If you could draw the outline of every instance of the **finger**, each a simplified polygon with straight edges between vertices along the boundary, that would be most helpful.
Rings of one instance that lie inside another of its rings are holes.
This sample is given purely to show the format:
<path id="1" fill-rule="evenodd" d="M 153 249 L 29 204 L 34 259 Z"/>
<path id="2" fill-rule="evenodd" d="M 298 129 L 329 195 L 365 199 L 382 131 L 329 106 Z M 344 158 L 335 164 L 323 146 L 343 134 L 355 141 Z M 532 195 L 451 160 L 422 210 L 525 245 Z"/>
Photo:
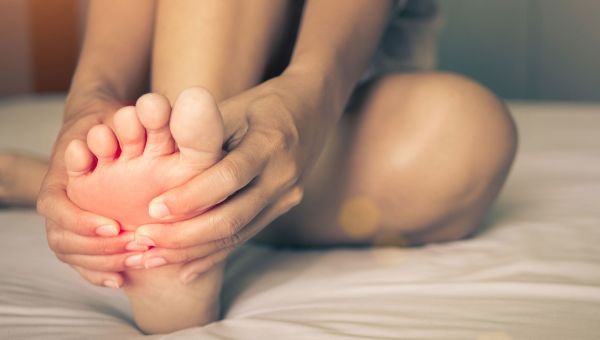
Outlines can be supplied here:
<path id="1" fill-rule="evenodd" d="M 300 202 L 302 192 L 296 188 L 294 188 L 281 197 L 277 202 L 264 210 L 252 222 L 238 233 L 236 238 L 225 238 L 202 245 L 181 249 L 173 249 L 155 248 L 143 254 L 145 255 L 145 268 L 153 268 L 155 263 L 160 265 L 179 263 L 198 262 L 194 265 L 189 267 L 185 264 L 186 271 L 182 271 L 180 277 L 182 281 L 187 282 L 191 280 L 189 276 L 203 272 L 219 261 L 223 259 L 222 254 L 228 254 L 236 248 L 250 239 L 276 218 L 286 212 L 292 207 Z"/>
<path id="2" fill-rule="evenodd" d="M 170 264 L 186 263 L 215 254 L 222 251 L 232 251 L 238 246 L 244 243 L 258 232 L 247 227 L 242 229 L 234 238 L 227 238 L 214 241 L 208 243 L 181 249 L 154 248 L 144 253 L 144 268 L 148 269 Z"/>
<path id="3" fill-rule="evenodd" d="M 264 209 L 249 223 L 236 234 L 233 236 L 222 238 L 212 242 L 221 250 L 234 249 L 247 241 L 256 235 L 277 218 L 287 212 L 301 201 L 303 193 L 302 189 L 299 187 L 294 187 L 279 197 L 275 202 Z"/>
<path id="4" fill-rule="evenodd" d="M 134 246 L 134 232 L 126 232 L 114 237 L 96 237 L 82 236 L 65 229 L 61 228 L 53 222 L 49 220 L 47 231 L 47 239 L 49 247 L 56 253 L 69 254 L 94 255 L 107 255 L 121 253 L 128 251 L 145 250 Z"/>
<path id="5" fill-rule="evenodd" d="M 202 173 L 183 185 L 170 190 L 152 200 L 149 206 L 149 213 L 152 217 L 162 219 L 170 219 L 180 216 L 190 216 L 203 211 L 217 204 L 250 183 L 263 169 L 269 156 L 269 152 L 265 147 L 269 142 L 268 136 L 260 131 L 249 130 L 238 147 L 231 151 L 220 161 Z"/>
<path id="6" fill-rule="evenodd" d="M 66 193 L 64 186 L 56 185 L 51 186 L 45 186 L 40 193 L 38 200 L 37 207 L 38 212 L 61 227 L 77 234 L 85 236 L 99 236 L 110 237 L 118 235 L 120 230 L 119 224 L 114 220 L 101 216 L 79 209 L 76 205 L 71 202 Z"/>
<path id="7" fill-rule="evenodd" d="M 141 252 L 128 252 L 128 253 L 112 255 L 90 255 L 68 254 L 63 254 L 57 253 L 56 255 L 58 259 L 70 265 L 84 268 L 90 270 L 104 272 L 120 272 L 131 269 L 143 268 L 142 258 L 143 256 Z"/>
<path id="8" fill-rule="evenodd" d="M 168 224 L 153 224 L 140 226 L 135 232 L 135 239 L 140 244 L 165 248 L 184 248 L 217 240 L 228 237 L 236 237 L 237 233 L 259 213 L 268 204 L 268 198 L 275 196 L 271 193 L 265 193 L 261 185 L 258 183 L 251 187 L 238 193 L 222 204 L 192 219 Z"/>
<path id="9" fill-rule="evenodd" d="M 189 284 L 191 282 L 201 274 L 209 270 L 217 264 L 225 260 L 232 250 L 223 250 L 209 256 L 193 261 L 183 266 L 180 271 L 179 278 L 181 282 L 185 285 Z"/>
<path id="10" fill-rule="evenodd" d="M 112 272 L 103 272 L 90 270 L 82 267 L 76 266 L 72 266 L 84 279 L 93 284 L 99 286 L 103 286 L 109 288 L 118 288 L 122 287 L 124 283 L 124 279 L 122 275 L 118 273 Z"/>
<path id="11" fill-rule="evenodd" d="M 186 263 L 200 258 L 205 257 L 222 250 L 221 243 L 216 241 L 215 241 L 204 244 L 180 249 L 171 249 L 155 247 L 143 253 L 143 265 L 145 269 L 153 268 L 169 264 Z"/>

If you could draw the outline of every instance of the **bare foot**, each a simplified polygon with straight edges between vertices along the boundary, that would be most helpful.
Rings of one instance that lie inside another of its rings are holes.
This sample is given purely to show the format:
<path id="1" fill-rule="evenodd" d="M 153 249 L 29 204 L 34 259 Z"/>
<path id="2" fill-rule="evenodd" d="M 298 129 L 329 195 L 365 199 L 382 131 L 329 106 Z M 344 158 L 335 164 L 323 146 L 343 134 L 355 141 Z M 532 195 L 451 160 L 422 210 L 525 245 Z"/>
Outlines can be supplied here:
<path id="1" fill-rule="evenodd" d="M 47 161 L 29 156 L 16 153 L 2 153 L 0 156 L 0 204 L 24 206 L 34 206 L 45 174 L 48 166 Z"/>
<path id="2" fill-rule="evenodd" d="M 169 189 L 182 184 L 212 165 L 222 156 L 223 133 L 222 118 L 212 97 L 207 91 L 199 88 L 191 88 L 182 92 L 175 103 L 172 111 L 166 98 L 157 94 L 148 94 L 141 97 L 135 105 L 122 108 L 114 115 L 114 131 L 106 125 L 96 125 L 88 132 L 87 141 L 73 140 L 66 150 L 65 159 L 69 180 L 67 192 L 71 200 L 83 209 L 118 220 L 126 230 L 135 230 L 139 225 L 160 222 L 152 217 L 160 207 L 147 208 L 150 200 Z M 184 328 L 202 325 L 214 321 L 218 316 L 222 266 L 211 270 L 185 286 L 178 279 L 179 265 L 164 266 L 167 262 L 161 258 L 151 258 L 142 263 L 142 257 L 133 255 L 126 260 L 126 265 L 135 270 L 127 271 L 125 289 L 130 301 L 136 322 L 143 331 L 149 333 L 165 333 Z M 144 250 L 152 244 L 138 240 L 127 246 L 131 250 Z"/>

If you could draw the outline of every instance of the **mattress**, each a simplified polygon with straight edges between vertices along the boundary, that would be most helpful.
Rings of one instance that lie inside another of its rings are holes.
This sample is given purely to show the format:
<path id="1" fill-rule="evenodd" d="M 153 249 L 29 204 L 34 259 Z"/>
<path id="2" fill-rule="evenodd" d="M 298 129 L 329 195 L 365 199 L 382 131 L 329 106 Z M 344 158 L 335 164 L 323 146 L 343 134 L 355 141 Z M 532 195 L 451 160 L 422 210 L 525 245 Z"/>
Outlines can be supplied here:
<path id="1" fill-rule="evenodd" d="M 316 251 L 284 250 L 255 245 L 244 246 L 229 259 L 223 293 L 224 319 L 202 327 L 192 328 L 165 335 L 148 336 L 147 339 L 467 339 L 490 340 L 531 339 L 600 339 L 600 105 L 556 103 L 510 103 L 520 131 L 520 151 L 507 184 L 478 234 L 471 239 L 410 249 L 390 247 L 373 249 L 340 248 Z M 47 247 L 42 219 L 32 210 L 0 209 L 0 339 L 135 339 L 144 337 L 134 326 L 127 301 L 121 291 L 91 286 L 55 257 Z M 0 148 L 16 148 L 47 155 L 59 124 L 62 97 L 51 96 L 0 101 Z"/>

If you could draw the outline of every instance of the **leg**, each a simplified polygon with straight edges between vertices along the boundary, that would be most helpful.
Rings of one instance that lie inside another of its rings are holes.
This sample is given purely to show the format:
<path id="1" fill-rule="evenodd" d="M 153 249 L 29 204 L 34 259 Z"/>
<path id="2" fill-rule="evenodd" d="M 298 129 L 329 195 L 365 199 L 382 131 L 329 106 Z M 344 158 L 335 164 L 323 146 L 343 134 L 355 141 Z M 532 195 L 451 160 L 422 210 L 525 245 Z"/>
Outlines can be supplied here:
<path id="1" fill-rule="evenodd" d="M 219 102 L 259 83 L 268 63 L 288 39 L 298 15 L 297 6 L 290 1 L 256 0 L 252 1 L 238 0 L 223 1 L 217 0 L 204 1 L 186 0 L 160 0 L 158 4 L 152 68 L 152 86 L 153 92 L 164 94 L 173 102 L 180 91 L 191 86 L 201 86 L 207 88 Z"/>
<path id="2" fill-rule="evenodd" d="M 204 1 L 184 0 L 158 1 L 152 68 L 152 91 L 166 95 L 171 103 L 176 103 L 182 90 L 192 86 L 204 86 L 220 101 L 258 83 L 263 76 L 267 63 L 283 40 L 286 30 L 280 29 L 292 13 L 291 1 L 258 0 L 250 2 L 242 0 L 227 1 L 217 0 Z M 138 325 L 144 331 L 150 333 L 163 333 L 187 327 L 203 325 L 215 320 L 219 314 L 219 297 L 224 264 L 222 263 L 201 275 L 185 287 L 181 287 L 177 275 L 181 266 L 175 265 L 148 270 L 133 272 L 129 275 L 131 284 L 127 290 Z M 178 131 L 182 134 L 192 132 L 195 137 L 203 134 L 196 129 L 190 129 L 189 124 Z M 171 124 L 171 131 L 176 134 L 177 128 Z"/>
<path id="3" fill-rule="evenodd" d="M 372 244 L 420 244 L 453 240 L 464 237 L 474 230 L 499 192 L 510 168 L 516 150 L 516 130 L 508 112 L 498 99 L 484 88 L 459 76 L 437 73 L 416 73 L 389 76 L 374 83 L 367 89 L 357 113 L 347 117 L 338 136 L 322 156 L 308 182 L 303 203 L 271 225 L 258 239 L 269 242 L 300 245 Z"/>
<path id="4" fill-rule="evenodd" d="M 181 265 L 171 265 L 153 269 L 152 263 L 145 263 L 145 269 L 127 272 L 128 283 L 125 290 L 131 303 L 137 325 L 146 333 L 166 333 L 185 328 L 203 325 L 218 319 L 220 310 L 219 302 L 223 268 L 218 266 L 205 273 L 205 280 L 198 279 L 187 285 L 181 284 L 177 275 Z M 213 164 L 220 158 L 223 141 L 222 120 L 219 112 L 207 93 L 187 89 L 177 98 L 170 122 L 167 115 L 161 124 L 161 119 L 155 120 L 161 116 L 161 112 L 155 112 L 159 115 L 150 114 L 141 119 L 146 128 L 156 123 L 154 133 L 147 132 L 146 151 L 151 141 L 160 148 L 154 148 L 153 152 L 162 153 L 161 149 L 165 147 L 169 149 L 174 147 L 173 141 L 181 154 L 181 160 L 185 163 L 178 166 L 179 173 L 189 171 L 199 173 Z M 206 112 L 213 112 L 209 115 L 201 115 Z"/>
<path id="5" fill-rule="evenodd" d="M 0 204 L 31 206 L 35 205 L 41 183 L 46 173 L 48 165 L 46 160 L 39 159 L 21 154 L 15 153 L 0 153 Z"/>

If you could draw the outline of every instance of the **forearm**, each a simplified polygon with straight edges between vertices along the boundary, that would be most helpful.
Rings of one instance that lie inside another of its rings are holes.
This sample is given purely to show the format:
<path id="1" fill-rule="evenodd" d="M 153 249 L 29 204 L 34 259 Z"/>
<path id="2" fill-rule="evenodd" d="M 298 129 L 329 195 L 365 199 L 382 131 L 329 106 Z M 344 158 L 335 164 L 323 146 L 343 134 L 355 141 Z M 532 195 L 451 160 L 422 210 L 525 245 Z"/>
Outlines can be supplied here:
<path id="1" fill-rule="evenodd" d="M 120 101 L 132 100 L 142 92 L 147 77 L 153 26 L 154 6 L 154 1 L 144 0 L 95 0 L 90 3 L 88 19 L 84 43 L 78 65 L 71 86 L 67 102 L 66 118 L 75 113 L 78 109 L 74 110 L 68 108 L 84 105 L 93 98 Z"/>
<path id="2" fill-rule="evenodd" d="M 366 68 L 376 48 L 388 18 L 393 1 L 387 0 L 357 0 L 349 2 L 345 0 L 308 0 L 305 6 L 303 19 L 291 62 L 286 72 L 293 73 L 307 73 L 319 83 L 314 86 L 322 93 L 326 93 L 331 99 L 332 110 L 339 115 L 355 85 Z"/>

